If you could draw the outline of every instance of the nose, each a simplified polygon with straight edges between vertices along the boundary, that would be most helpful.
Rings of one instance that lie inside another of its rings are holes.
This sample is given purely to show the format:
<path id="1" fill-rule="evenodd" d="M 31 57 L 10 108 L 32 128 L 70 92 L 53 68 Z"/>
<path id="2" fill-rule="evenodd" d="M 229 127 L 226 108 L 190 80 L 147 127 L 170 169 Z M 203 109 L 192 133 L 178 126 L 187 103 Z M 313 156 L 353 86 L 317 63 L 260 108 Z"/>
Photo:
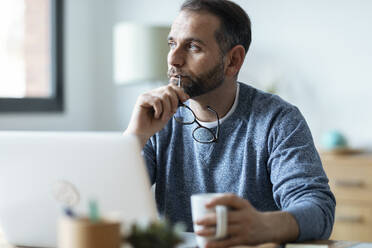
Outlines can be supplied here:
<path id="1" fill-rule="evenodd" d="M 168 65 L 171 66 L 178 68 L 181 68 L 185 63 L 185 56 L 181 48 L 180 47 L 176 47 L 174 48 L 169 50 L 168 57 L 167 56 L 168 61 Z"/>

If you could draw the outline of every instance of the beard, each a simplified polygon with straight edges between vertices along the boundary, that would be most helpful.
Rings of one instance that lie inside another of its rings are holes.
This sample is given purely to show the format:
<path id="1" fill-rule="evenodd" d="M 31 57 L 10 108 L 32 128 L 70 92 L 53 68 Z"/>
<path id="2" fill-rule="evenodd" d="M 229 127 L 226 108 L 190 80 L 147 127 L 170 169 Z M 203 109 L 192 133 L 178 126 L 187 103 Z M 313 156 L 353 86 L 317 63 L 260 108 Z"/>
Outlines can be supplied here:
<path id="1" fill-rule="evenodd" d="M 224 70 L 224 65 L 222 58 L 214 67 L 207 71 L 195 76 L 185 74 L 172 67 L 168 71 L 168 79 L 173 75 L 177 74 L 181 74 L 182 76 L 181 86 L 185 92 L 191 97 L 189 98 L 194 98 L 202 95 L 212 91 L 222 85 L 225 79 Z M 177 84 L 177 80 L 175 83 L 174 81 L 171 83 Z"/>

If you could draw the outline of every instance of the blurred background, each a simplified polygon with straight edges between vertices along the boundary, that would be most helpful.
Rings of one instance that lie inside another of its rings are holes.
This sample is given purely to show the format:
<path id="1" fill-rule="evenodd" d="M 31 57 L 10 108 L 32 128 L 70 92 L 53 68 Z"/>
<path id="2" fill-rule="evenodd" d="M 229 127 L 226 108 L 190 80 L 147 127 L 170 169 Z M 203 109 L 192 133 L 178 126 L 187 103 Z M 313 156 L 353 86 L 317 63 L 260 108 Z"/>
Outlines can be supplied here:
<path id="1" fill-rule="evenodd" d="M 372 1 L 366 0 L 280 0 L 235 0 L 249 13 L 252 23 L 252 44 L 239 77 L 240 81 L 266 91 L 272 91 L 299 108 L 307 120 L 317 144 L 323 135 L 331 130 L 338 130 L 344 134 L 352 147 L 372 147 L 372 117 L 371 113 L 372 99 Z M 63 8 L 63 37 L 60 41 L 63 47 L 63 110 L 52 111 L 0 112 L 0 130 L 54 130 L 77 131 L 123 131 L 127 126 L 134 103 L 139 94 L 160 84 L 149 80 L 127 84 L 115 84 L 114 73 L 114 29 L 119 24 L 125 22 L 147 25 L 156 25 L 169 26 L 178 13 L 182 0 L 161 0 L 155 1 L 135 0 L 65 0 Z M 52 67 L 45 50 L 39 59 L 32 58 L 33 49 L 40 50 L 43 46 L 49 48 L 45 39 L 52 30 L 48 17 L 48 0 L 31 1 L 23 0 L 2 0 L 0 13 L 0 98 L 18 98 L 48 95 L 48 79 Z M 10 59 L 17 57 L 17 47 L 23 46 L 23 54 L 29 54 L 33 66 L 40 67 L 43 77 L 27 74 L 28 67 Z M 20 45 L 16 42 L 28 35 L 35 46 Z M 22 81 L 31 83 L 33 79 L 36 90 L 22 86 Z M 39 36 L 33 36 L 35 29 L 39 29 Z M 167 58 L 159 57 L 160 64 Z M 141 51 L 141 45 L 132 48 Z M 34 4 L 34 9 L 26 6 Z M 35 19 L 27 19 L 31 14 Z M 39 82 L 40 86 L 35 86 L 35 82 Z"/>
<path id="2" fill-rule="evenodd" d="M 139 94 L 166 83 L 166 72 L 167 34 L 183 0 L 10 0 L 0 0 L 0 130 L 83 131 L 105 131 L 122 132 L 128 124 L 133 107 Z M 251 17 L 253 38 L 251 46 L 239 76 L 239 80 L 262 90 L 273 92 L 300 108 L 311 129 L 333 192 L 337 200 L 335 224 L 331 238 L 338 240 L 354 240 L 371 242 L 372 218 L 372 199 L 370 195 L 372 188 L 372 153 L 364 152 L 372 150 L 372 68 L 372 0 L 236 0 Z"/>

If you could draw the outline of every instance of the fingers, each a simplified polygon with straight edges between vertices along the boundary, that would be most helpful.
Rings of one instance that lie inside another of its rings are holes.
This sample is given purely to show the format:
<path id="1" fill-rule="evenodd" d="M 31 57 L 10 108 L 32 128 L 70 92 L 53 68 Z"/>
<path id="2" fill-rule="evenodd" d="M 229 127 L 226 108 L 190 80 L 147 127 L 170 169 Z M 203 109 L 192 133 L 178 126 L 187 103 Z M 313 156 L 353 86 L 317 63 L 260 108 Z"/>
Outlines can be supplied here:
<path id="1" fill-rule="evenodd" d="M 218 205 L 223 205 L 236 209 L 241 209 L 245 207 L 248 203 L 249 202 L 233 194 L 225 194 L 222 196 L 220 196 L 213 199 L 208 203 L 206 205 L 207 208 L 212 208 Z"/>
<path id="2" fill-rule="evenodd" d="M 211 241 L 207 243 L 206 248 L 222 248 L 234 246 L 243 244 L 242 243 L 242 240 L 238 237 L 232 237 L 230 238 L 225 240 L 219 241 Z"/>
<path id="3" fill-rule="evenodd" d="M 154 109 L 154 117 L 157 119 L 159 119 L 161 114 L 163 113 L 163 106 L 161 102 L 162 101 L 157 101 L 155 100 L 152 105 L 152 106 Z"/>
<path id="4" fill-rule="evenodd" d="M 153 117 L 156 119 L 161 119 L 164 121 L 168 120 L 177 110 L 179 101 L 183 102 L 189 99 L 189 96 L 180 88 L 174 85 L 170 84 L 169 85 L 156 89 L 142 95 L 139 100 L 139 106 L 153 111 Z"/>
<path id="5" fill-rule="evenodd" d="M 162 120 L 165 121 L 171 117 L 174 112 L 172 110 L 172 106 L 170 98 L 170 95 L 166 92 L 167 93 L 163 93 L 162 97 L 163 111 L 162 116 Z"/>
<path id="6" fill-rule="evenodd" d="M 207 237 L 210 236 L 215 236 L 216 232 L 216 227 L 214 226 L 207 226 L 202 229 L 195 232 L 196 235 Z M 227 229 L 227 234 L 228 236 L 232 236 L 238 234 L 241 230 L 241 225 L 237 224 L 231 224 L 233 225 L 229 225 Z"/>
<path id="7" fill-rule="evenodd" d="M 208 213 L 210 214 L 206 214 L 203 218 L 196 220 L 195 224 L 199 225 L 210 226 L 216 225 L 216 214 L 214 213 Z"/>
<path id="8" fill-rule="evenodd" d="M 202 219 L 196 221 L 195 223 L 198 225 L 202 225 L 204 228 L 195 232 L 197 235 L 204 236 L 214 236 L 216 232 L 216 214 L 214 213 L 210 213 L 205 215 Z M 240 232 L 241 230 L 240 220 L 240 216 L 241 214 L 237 211 L 230 211 L 228 214 L 228 223 L 227 234 L 230 235 L 234 235 Z"/>
<path id="9" fill-rule="evenodd" d="M 187 101 L 190 97 L 189 95 L 185 93 L 183 89 L 175 85 L 171 84 L 169 86 L 173 88 L 175 93 L 177 94 L 177 96 L 181 102 L 183 102 Z M 178 107 L 178 103 L 177 101 L 177 105 Z"/>
<path id="10" fill-rule="evenodd" d="M 216 227 L 206 227 L 200 230 L 196 231 L 195 232 L 196 235 L 207 237 L 210 236 L 215 236 L 216 232 Z"/>
<path id="11" fill-rule="evenodd" d="M 177 111 L 179 99 L 178 95 L 173 91 L 168 91 L 169 95 L 168 97 L 170 101 L 171 107 L 171 112 L 175 113 Z"/>
<path id="12" fill-rule="evenodd" d="M 215 226 L 216 224 L 216 214 L 214 213 L 208 213 L 210 214 L 206 214 L 202 219 L 196 220 L 195 224 L 199 225 L 210 226 Z M 232 210 L 230 211 L 228 211 L 228 217 L 227 219 L 229 224 L 239 223 L 240 222 L 242 218 L 241 215 L 242 215 L 240 211 Z"/>

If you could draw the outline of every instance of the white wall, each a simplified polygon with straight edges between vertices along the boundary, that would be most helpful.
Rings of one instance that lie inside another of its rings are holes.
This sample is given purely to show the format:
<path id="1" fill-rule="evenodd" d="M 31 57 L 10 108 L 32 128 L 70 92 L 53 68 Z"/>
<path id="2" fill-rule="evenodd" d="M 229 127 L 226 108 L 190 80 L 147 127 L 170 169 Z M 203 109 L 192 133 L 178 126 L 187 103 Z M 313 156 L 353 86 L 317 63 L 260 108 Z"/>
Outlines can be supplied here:
<path id="1" fill-rule="evenodd" d="M 241 75 L 242 80 L 249 81 L 258 86 L 263 85 L 269 81 L 277 81 L 280 95 L 300 107 L 308 122 L 317 141 L 323 133 L 330 129 L 336 128 L 344 132 L 354 146 L 372 145 L 372 117 L 370 108 L 372 107 L 372 14 L 372 1 L 366 0 L 314 0 L 310 1 L 302 0 L 285 0 L 245 1 L 238 1 L 250 13 L 253 24 L 253 45 Z"/>
<path id="2" fill-rule="evenodd" d="M 280 95 L 300 108 L 309 124 L 317 142 L 325 131 L 335 128 L 339 129 L 345 133 L 353 145 L 359 146 L 372 143 L 372 118 L 369 108 L 372 104 L 372 72 L 371 68 L 372 62 L 372 1 L 366 0 L 280 0 L 236 0 L 250 15 L 253 25 L 253 42 L 240 76 L 240 80 L 262 89 L 275 81 Z M 112 28 L 115 23 L 122 21 L 134 21 L 144 23 L 170 24 L 176 15 L 182 0 L 161 0 L 157 1 L 137 0 L 66 0 L 66 81 L 67 109 L 64 114 L 16 114 L 0 114 L 0 129 L 79 130 L 123 130 L 129 121 L 130 113 L 138 94 L 153 87 L 149 82 L 141 85 L 117 86 L 112 82 Z"/>

